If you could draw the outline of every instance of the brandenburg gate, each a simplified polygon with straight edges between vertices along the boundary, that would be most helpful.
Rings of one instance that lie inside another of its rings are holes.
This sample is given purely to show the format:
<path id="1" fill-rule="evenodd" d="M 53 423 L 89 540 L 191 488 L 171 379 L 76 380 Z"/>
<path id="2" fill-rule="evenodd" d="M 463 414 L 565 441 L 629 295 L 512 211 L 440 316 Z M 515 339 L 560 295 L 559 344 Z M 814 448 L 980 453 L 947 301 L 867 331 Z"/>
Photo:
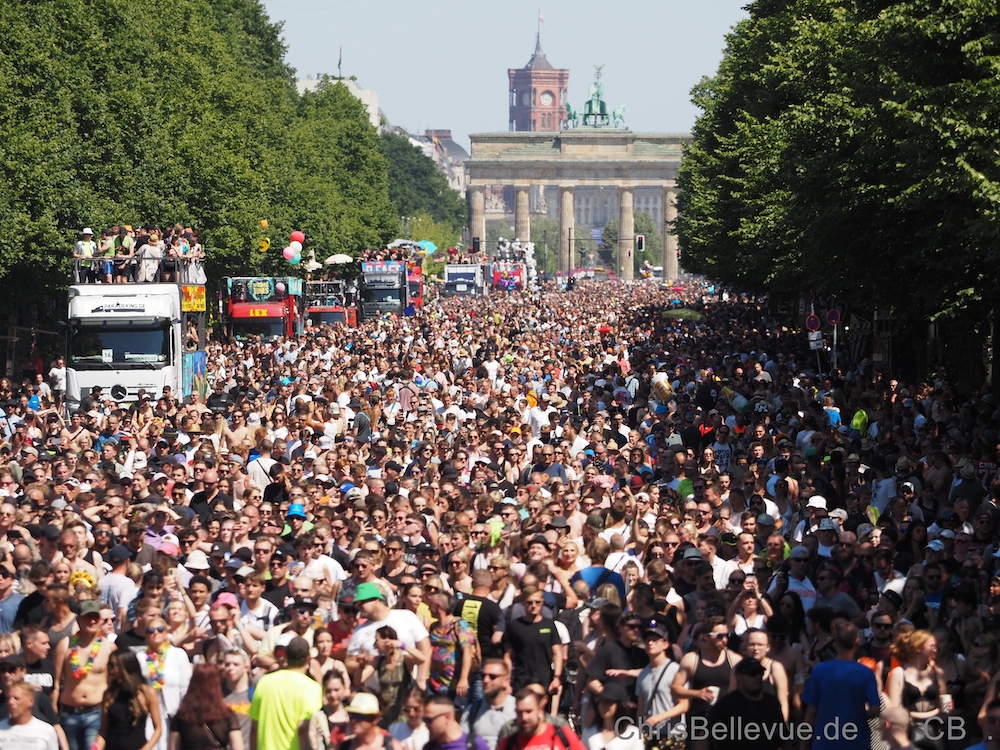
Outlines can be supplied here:
<path id="1" fill-rule="evenodd" d="M 470 236 L 486 238 L 485 191 L 486 187 L 513 185 L 515 190 L 515 235 L 523 242 L 530 240 L 529 192 L 532 186 L 559 186 L 559 272 L 572 271 L 575 213 L 574 187 L 617 187 L 619 199 L 617 271 L 621 279 L 633 279 L 634 213 L 633 190 L 638 187 L 662 187 L 663 245 L 662 262 L 664 282 L 676 279 L 678 270 L 676 237 L 672 229 L 676 218 L 676 179 L 683 145 L 691 136 L 675 134 L 638 133 L 623 129 L 585 126 L 556 132 L 505 132 L 471 135 L 471 156 L 465 162 L 470 203 Z"/>
<path id="2" fill-rule="evenodd" d="M 514 234 L 522 243 L 531 240 L 530 216 L 531 188 L 559 187 L 559 237 L 558 268 L 561 273 L 570 273 L 574 267 L 575 188 L 618 188 L 618 234 L 617 271 L 620 278 L 633 279 L 635 188 L 662 188 L 662 264 L 664 281 L 673 281 L 678 275 L 677 242 L 673 227 L 676 220 L 676 180 L 684 143 L 691 141 L 690 134 L 637 133 L 624 128 L 625 106 L 610 112 L 603 98 L 602 66 L 595 66 L 595 81 L 589 86 L 589 97 L 580 115 L 566 103 L 566 128 L 557 132 L 523 131 L 476 134 L 471 136 L 471 155 L 464 163 L 470 207 L 470 237 L 486 238 L 486 188 L 496 186 L 514 186 Z M 523 91 L 526 101 L 533 101 L 537 91 Z M 542 53 L 537 41 L 534 60 Z M 540 94 L 551 99 L 550 91 Z"/>

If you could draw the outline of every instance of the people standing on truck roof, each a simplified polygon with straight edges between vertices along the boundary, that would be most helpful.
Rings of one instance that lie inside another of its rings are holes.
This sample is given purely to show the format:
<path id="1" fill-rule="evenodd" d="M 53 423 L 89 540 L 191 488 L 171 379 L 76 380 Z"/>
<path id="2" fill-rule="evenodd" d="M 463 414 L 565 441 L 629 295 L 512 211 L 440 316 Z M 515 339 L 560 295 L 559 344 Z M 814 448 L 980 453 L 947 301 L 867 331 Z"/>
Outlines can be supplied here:
<path id="1" fill-rule="evenodd" d="M 93 230 L 88 227 L 82 230 L 80 240 L 75 244 L 74 257 L 78 262 L 77 283 L 91 283 L 96 282 L 96 272 L 94 267 L 95 261 L 92 260 L 98 252 L 96 244 L 93 239 Z"/>
<path id="2" fill-rule="evenodd" d="M 139 261 L 136 280 L 140 282 L 153 282 L 158 279 L 160 262 L 164 256 L 164 249 L 158 229 L 151 228 L 147 237 L 146 243 L 140 246 L 136 254 Z"/>
<path id="3" fill-rule="evenodd" d="M 116 244 L 115 254 L 117 257 L 115 261 L 115 277 L 116 283 L 128 283 L 134 275 L 135 235 L 133 228 L 129 225 L 125 225 L 120 228 Z"/>

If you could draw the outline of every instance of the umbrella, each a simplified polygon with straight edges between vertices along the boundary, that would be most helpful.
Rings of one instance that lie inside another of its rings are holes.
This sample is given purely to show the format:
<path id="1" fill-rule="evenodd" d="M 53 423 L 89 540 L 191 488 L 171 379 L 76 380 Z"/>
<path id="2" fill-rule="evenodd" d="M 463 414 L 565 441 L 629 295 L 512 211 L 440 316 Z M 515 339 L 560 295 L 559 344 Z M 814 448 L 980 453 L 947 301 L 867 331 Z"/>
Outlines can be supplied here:
<path id="1" fill-rule="evenodd" d="M 428 254 L 433 254 L 437 249 L 436 244 L 428 240 L 424 240 L 417 243 L 420 248 L 424 250 Z"/>
<path id="2" fill-rule="evenodd" d="M 305 270 L 309 272 L 313 272 L 321 269 L 323 266 L 319 263 L 314 260 L 309 260 L 304 266 Z"/>
<path id="3" fill-rule="evenodd" d="M 353 263 L 355 261 L 352 257 L 345 254 L 334 254 L 326 259 L 324 263 L 328 265 L 336 265 Z"/>
<path id="4" fill-rule="evenodd" d="M 400 238 L 387 245 L 387 248 L 395 248 L 410 245 L 416 244 L 412 240 Z"/>

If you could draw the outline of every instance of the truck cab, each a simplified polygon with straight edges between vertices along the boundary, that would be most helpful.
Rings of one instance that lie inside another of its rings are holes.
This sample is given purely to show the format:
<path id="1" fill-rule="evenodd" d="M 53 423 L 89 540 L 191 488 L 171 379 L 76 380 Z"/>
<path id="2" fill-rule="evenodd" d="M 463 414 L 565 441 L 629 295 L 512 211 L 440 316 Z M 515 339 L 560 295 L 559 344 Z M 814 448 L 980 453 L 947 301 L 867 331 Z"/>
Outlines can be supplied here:
<path id="1" fill-rule="evenodd" d="M 344 281 L 336 280 L 334 281 L 308 281 L 304 283 L 305 315 L 308 327 L 312 329 L 325 325 L 334 326 L 338 324 L 349 328 L 357 328 L 357 308 L 348 297 L 348 292 Z"/>
<path id="2" fill-rule="evenodd" d="M 230 337 L 241 339 L 259 335 L 264 341 L 282 337 L 294 337 L 302 332 L 302 318 L 299 308 L 303 293 L 303 283 L 301 279 L 289 277 L 233 277 L 225 279 L 227 332 Z"/>
<path id="3" fill-rule="evenodd" d="M 403 261 L 364 261 L 361 265 L 360 290 L 360 305 L 363 319 L 367 320 L 386 313 L 396 314 L 402 316 L 410 302 L 407 278 L 407 264 Z"/>
<path id="4" fill-rule="evenodd" d="M 454 296 L 482 296 L 487 294 L 488 286 L 486 282 L 488 275 L 487 267 L 480 264 L 447 264 L 444 270 L 444 287 L 443 296 L 447 297 Z"/>
<path id="5" fill-rule="evenodd" d="M 206 296 L 204 285 L 179 282 L 130 282 L 124 283 L 77 283 L 69 286 L 67 324 L 67 405 L 72 411 L 97 385 L 123 406 L 138 402 L 140 390 L 157 399 L 168 386 L 176 398 L 186 396 L 196 391 L 204 393 Z"/>

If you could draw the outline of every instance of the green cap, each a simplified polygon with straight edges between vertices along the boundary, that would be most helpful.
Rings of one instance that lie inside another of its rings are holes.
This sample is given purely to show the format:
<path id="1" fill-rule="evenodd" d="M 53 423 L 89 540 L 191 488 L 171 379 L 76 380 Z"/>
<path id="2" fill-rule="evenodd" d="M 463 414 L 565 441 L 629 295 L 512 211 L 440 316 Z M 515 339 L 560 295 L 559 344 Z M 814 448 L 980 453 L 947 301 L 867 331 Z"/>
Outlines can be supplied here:
<path id="1" fill-rule="evenodd" d="M 386 601 L 386 597 L 382 593 L 375 583 L 368 582 L 358 584 L 355 595 L 354 600 L 355 605 L 371 600 L 376 599 Z"/>

